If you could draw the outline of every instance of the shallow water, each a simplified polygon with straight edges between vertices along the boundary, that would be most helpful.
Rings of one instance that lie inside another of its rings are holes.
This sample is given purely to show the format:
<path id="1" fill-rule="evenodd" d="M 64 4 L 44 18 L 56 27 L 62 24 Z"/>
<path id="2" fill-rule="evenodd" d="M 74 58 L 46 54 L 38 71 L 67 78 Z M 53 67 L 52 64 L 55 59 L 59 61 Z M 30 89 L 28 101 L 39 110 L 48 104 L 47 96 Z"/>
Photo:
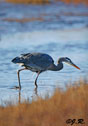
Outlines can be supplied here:
<path id="1" fill-rule="evenodd" d="M 87 15 L 88 11 L 88 9 L 85 7 L 81 5 L 79 7 L 75 7 L 71 5 L 68 10 L 68 6 L 62 4 L 58 10 L 58 5 L 51 5 L 53 6 L 47 5 L 43 6 L 21 5 L 17 5 L 2 3 L 1 8 L 2 6 L 2 11 L 0 11 L 0 20 L 1 20 L 0 24 L 1 28 L 0 31 L 1 35 L 0 44 L 0 103 L 1 105 L 5 105 L 7 101 L 11 102 L 12 101 L 17 102 L 19 99 L 19 91 L 11 88 L 18 85 L 17 74 L 17 70 L 21 68 L 19 66 L 12 63 L 11 60 L 15 57 L 20 55 L 21 54 L 31 52 L 40 52 L 47 53 L 52 56 L 56 64 L 59 57 L 63 57 L 64 56 L 68 57 L 77 65 L 82 69 L 78 70 L 73 67 L 66 64 L 64 64 L 64 66 L 63 70 L 57 72 L 47 71 L 41 74 L 40 75 L 38 79 L 38 85 L 37 94 L 36 92 L 34 82 L 36 75 L 30 71 L 22 71 L 20 75 L 21 75 L 21 83 L 22 87 L 21 94 L 21 100 L 23 99 L 27 99 L 31 100 L 36 94 L 43 97 L 48 93 L 48 95 L 52 95 L 53 90 L 57 87 L 64 88 L 68 82 L 72 82 L 72 83 L 84 77 L 88 74 L 88 26 L 88 17 L 83 15 Z M 28 16 L 29 17 L 40 17 L 40 15 L 43 15 L 44 21 L 41 22 L 36 20 L 32 22 L 27 22 L 23 23 L 3 21 L 5 20 L 2 20 L 8 17 L 11 18 L 15 16 L 19 18 Z M 62 16 L 65 23 L 58 22 L 60 19 L 57 18 L 58 11 L 61 18 Z M 63 16 L 60 12 L 66 13 L 63 15 L 70 14 L 69 16 Z M 66 21 L 69 22 L 69 21 L 73 22 L 72 24 L 66 23 Z M 79 12 L 81 16 L 76 15 L 78 14 Z M 75 14 L 75 16 L 71 16 L 73 15 L 71 13 Z M 23 10 L 23 6 L 24 8 L 26 10 Z M 15 13 L 18 11 L 20 13 Z M 27 10 L 31 10 L 31 12 L 29 11 Z"/>

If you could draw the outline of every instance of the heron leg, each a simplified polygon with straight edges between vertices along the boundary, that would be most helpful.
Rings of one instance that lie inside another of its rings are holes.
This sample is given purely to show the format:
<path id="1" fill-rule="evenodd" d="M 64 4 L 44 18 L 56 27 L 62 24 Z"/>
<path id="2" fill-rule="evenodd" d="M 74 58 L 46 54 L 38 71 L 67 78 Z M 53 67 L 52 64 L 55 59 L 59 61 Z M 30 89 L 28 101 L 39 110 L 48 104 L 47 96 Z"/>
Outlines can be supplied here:
<path id="1" fill-rule="evenodd" d="M 36 88 L 38 87 L 37 82 L 38 77 L 41 72 L 39 71 L 35 80 L 35 84 Z"/>
<path id="2" fill-rule="evenodd" d="M 22 89 L 21 88 L 20 77 L 20 71 L 25 70 L 27 69 L 25 68 L 18 70 L 17 74 L 18 76 L 19 87 L 16 88 Z"/>

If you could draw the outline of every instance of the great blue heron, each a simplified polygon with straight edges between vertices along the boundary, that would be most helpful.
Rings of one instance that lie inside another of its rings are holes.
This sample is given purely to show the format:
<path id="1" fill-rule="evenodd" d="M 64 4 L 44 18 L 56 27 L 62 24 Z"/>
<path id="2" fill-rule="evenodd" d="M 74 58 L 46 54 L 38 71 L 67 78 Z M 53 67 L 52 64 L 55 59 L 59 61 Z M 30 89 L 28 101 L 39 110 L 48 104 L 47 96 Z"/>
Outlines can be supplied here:
<path id="1" fill-rule="evenodd" d="M 14 63 L 20 64 L 23 68 L 24 66 L 24 68 L 18 70 L 17 75 L 18 73 L 18 77 L 19 87 L 15 87 L 21 89 L 20 78 L 20 74 L 19 76 L 20 71 L 25 70 L 31 70 L 32 72 L 36 72 L 37 74 L 37 76 L 35 80 L 35 85 L 37 88 L 37 81 L 39 74 L 47 70 L 58 71 L 62 69 L 63 67 L 63 62 L 65 62 L 77 68 L 77 69 L 81 69 L 73 63 L 68 57 L 62 57 L 58 59 L 58 62 L 56 66 L 54 63 L 54 59 L 53 61 L 52 57 L 47 54 L 41 53 L 29 53 L 25 54 L 21 54 L 21 56 L 19 57 L 14 58 L 12 61 Z"/>

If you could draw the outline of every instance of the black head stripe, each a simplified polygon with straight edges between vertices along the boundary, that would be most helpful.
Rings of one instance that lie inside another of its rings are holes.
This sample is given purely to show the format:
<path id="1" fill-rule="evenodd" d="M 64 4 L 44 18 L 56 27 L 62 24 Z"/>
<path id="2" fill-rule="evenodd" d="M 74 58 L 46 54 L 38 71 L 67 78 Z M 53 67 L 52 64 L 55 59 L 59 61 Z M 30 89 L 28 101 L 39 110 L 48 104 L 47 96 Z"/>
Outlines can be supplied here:
<path id="1" fill-rule="evenodd" d="M 67 56 L 66 59 L 66 60 L 71 61 Z"/>

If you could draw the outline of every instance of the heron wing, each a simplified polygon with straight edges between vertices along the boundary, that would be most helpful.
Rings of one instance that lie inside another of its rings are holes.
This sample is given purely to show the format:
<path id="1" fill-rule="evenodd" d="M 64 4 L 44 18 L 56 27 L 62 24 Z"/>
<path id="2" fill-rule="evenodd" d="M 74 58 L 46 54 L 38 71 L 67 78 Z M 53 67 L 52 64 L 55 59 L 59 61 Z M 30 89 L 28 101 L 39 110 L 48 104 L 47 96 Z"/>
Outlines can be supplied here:
<path id="1" fill-rule="evenodd" d="M 22 58 L 24 58 L 24 65 L 27 67 L 31 67 L 32 69 L 41 70 L 47 70 L 50 66 L 50 65 L 54 63 L 53 59 L 52 58 L 52 57 L 47 54 L 39 53 L 28 53 L 26 54 L 22 54 Z"/>

